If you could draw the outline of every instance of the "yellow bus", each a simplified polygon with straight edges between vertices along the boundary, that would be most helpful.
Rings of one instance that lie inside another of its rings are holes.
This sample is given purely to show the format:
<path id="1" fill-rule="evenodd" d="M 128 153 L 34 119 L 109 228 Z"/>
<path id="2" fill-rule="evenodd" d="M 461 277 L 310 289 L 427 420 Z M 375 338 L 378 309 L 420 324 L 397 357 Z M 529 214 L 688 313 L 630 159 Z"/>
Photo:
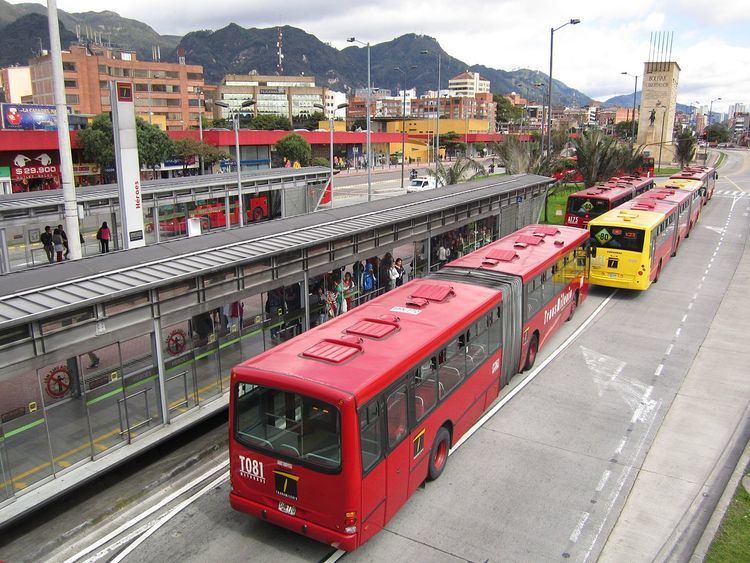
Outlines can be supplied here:
<path id="1" fill-rule="evenodd" d="M 693 194 L 689 191 L 669 190 L 660 190 L 657 198 L 652 192 L 648 192 L 592 220 L 588 226 L 590 234 L 590 257 L 589 283 L 611 287 L 640 290 L 645 290 L 653 283 L 657 282 L 666 263 L 676 253 L 681 241 L 687 236 Z"/>

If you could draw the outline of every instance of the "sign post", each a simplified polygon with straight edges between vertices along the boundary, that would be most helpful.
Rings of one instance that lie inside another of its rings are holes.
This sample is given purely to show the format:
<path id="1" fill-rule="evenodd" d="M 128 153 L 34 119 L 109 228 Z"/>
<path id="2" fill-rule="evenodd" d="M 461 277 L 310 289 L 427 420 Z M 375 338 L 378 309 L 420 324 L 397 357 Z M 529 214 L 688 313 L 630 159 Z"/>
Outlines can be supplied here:
<path id="1" fill-rule="evenodd" d="M 137 143 L 135 112 L 132 83 L 116 81 L 110 83 L 110 90 L 117 176 L 124 247 L 128 249 L 145 246 L 143 211 L 138 150 Z"/>

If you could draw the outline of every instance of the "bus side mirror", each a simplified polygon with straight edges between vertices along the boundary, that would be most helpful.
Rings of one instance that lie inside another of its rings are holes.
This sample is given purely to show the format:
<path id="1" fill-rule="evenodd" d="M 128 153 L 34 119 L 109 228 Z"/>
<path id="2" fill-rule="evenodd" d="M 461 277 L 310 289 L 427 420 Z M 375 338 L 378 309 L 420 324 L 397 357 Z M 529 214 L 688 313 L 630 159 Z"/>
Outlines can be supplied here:
<path id="1" fill-rule="evenodd" d="M 588 248 L 589 253 L 588 251 L 589 256 L 595 258 L 596 256 L 597 247 L 593 245 L 590 245 Z"/>

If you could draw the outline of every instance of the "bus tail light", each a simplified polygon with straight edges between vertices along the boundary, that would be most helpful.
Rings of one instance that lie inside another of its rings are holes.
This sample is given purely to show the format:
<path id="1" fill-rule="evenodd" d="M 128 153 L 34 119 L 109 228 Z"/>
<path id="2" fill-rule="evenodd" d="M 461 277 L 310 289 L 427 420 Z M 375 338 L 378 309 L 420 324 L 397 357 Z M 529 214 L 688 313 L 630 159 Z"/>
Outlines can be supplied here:
<path id="1" fill-rule="evenodd" d="M 357 524 L 357 512 L 355 511 L 345 512 L 345 518 L 344 522 L 345 530 L 344 528 L 345 533 L 350 534 L 356 533 L 357 529 L 356 522 Z"/>
<path id="2" fill-rule="evenodd" d="M 640 269 L 637 273 L 642 276 L 643 275 L 643 271 L 641 270 Z"/>

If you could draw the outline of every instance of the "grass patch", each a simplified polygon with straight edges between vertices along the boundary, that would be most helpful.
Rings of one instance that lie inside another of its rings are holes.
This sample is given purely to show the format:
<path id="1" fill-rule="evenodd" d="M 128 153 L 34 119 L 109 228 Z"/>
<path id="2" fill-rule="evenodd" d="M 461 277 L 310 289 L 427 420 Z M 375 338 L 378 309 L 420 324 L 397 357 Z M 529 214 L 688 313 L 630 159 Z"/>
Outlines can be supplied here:
<path id="1" fill-rule="evenodd" d="M 726 153 L 719 151 L 719 157 L 714 167 L 715 168 L 716 168 L 720 167 L 723 163 L 727 156 Z"/>
<path id="2" fill-rule="evenodd" d="M 655 166 L 654 173 L 655 176 L 670 176 L 679 173 L 682 169 L 678 167 L 661 167 L 661 169 Z"/>
<path id="3" fill-rule="evenodd" d="M 564 184 L 549 192 L 546 204 L 547 208 L 546 215 L 547 219 L 546 223 L 560 225 L 564 224 L 565 218 L 565 211 L 568 197 L 570 194 L 580 190 L 584 187 L 582 183 L 575 183 L 571 184 Z M 541 221 L 544 221 L 544 214 L 542 214 Z"/>
<path id="4" fill-rule="evenodd" d="M 722 522 L 716 537 L 711 545 L 705 560 L 710 563 L 750 561 L 750 495 L 740 483 Z"/>

